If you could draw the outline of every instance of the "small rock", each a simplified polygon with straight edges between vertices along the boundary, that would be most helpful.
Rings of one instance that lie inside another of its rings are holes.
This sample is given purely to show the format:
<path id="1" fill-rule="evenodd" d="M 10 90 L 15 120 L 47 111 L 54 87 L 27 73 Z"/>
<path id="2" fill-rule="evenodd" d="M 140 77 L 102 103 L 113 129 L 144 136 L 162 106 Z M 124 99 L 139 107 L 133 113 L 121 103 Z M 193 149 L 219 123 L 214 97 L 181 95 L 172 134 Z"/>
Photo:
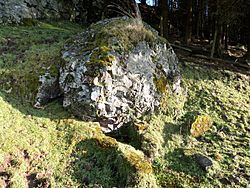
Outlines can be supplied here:
<path id="1" fill-rule="evenodd" d="M 90 182 L 88 177 L 84 177 L 83 180 L 84 185 L 89 185 Z"/>
<path id="2" fill-rule="evenodd" d="M 194 154 L 193 156 L 197 162 L 204 170 L 208 170 L 208 168 L 212 167 L 213 163 L 212 159 L 211 159 L 208 157 L 204 155 L 197 153 L 199 154 Z"/>

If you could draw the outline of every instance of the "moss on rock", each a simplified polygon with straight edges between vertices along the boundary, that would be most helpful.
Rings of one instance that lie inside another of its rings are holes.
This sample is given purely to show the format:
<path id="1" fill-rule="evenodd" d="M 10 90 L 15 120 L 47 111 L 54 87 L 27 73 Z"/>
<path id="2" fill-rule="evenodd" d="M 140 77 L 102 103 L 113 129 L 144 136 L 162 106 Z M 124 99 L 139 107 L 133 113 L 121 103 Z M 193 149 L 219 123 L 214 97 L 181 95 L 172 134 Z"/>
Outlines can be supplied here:
<path id="1" fill-rule="evenodd" d="M 84 51 L 89 50 L 89 51 L 93 50 L 96 46 L 104 46 L 109 48 L 107 49 L 118 50 L 125 52 L 132 49 L 134 47 L 139 43 L 137 42 L 144 41 L 148 42 L 151 44 L 155 43 L 156 40 L 160 39 L 155 35 L 154 31 L 148 29 L 142 24 L 138 23 L 136 19 L 129 19 L 124 17 L 123 19 L 116 19 L 116 18 L 110 23 L 108 20 L 107 24 L 101 25 L 103 24 L 92 24 L 89 29 L 91 33 L 91 31 L 100 31 L 95 35 L 91 36 L 90 34 L 89 39 L 88 47 L 83 49 Z M 111 41 L 114 40 L 116 41 Z M 112 44 L 111 46 L 109 45 Z"/>
<path id="2" fill-rule="evenodd" d="M 23 18 L 21 21 L 21 25 L 26 26 L 30 26 L 28 27 L 33 26 L 37 26 L 39 23 L 39 21 L 35 19 L 31 18 Z"/>
<path id="3" fill-rule="evenodd" d="M 119 128 L 125 123 L 137 118 L 146 113 L 153 113 L 158 107 L 163 94 L 167 93 L 167 87 L 180 87 L 174 79 L 179 80 L 178 60 L 173 50 L 169 45 L 167 41 L 162 39 L 150 26 L 145 25 L 137 20 L 124 17 L 110 19 L 103 20 L 92 25 L 81 33 L 76 36 L 71 40 L 67 42 L 62 52 L 65 65 L 61 67 L 59 82 L 64 94 L 64 107 L 68 109 L 74 114 L 84 119 L 86 114 L 90 117 L 100 122 L 103 126 L 103 131 L 109 132 Z M 89 107 L 92 107 L 94 111 L 88 111 Z M 77 108 L 80 106 L 85 106 L 85 108 Z"/>
<path id="4" fill-rule="evenodd" d="M 167 78 L 164 76 L 159 76 L 161 77 L 157 78 L 155 76 L 154 81 L 155 86 L 160 93 L 165 94 L 167 93 L 167 83 L 168 85 Z"/>
<path id="5" fill-rule="evenodd" d="M 107 66 L 111 66 L 113 61 L 115 61 L 115 57 L 114 56 L 110 54 L 111 50 L 109 47 L 105 46 L 101 46 L 100 48 L 95 49 L 92 53 L 90 57 L 90 61 L 85 64 L 87 65 L 91 65 L 104 67 Z"/>

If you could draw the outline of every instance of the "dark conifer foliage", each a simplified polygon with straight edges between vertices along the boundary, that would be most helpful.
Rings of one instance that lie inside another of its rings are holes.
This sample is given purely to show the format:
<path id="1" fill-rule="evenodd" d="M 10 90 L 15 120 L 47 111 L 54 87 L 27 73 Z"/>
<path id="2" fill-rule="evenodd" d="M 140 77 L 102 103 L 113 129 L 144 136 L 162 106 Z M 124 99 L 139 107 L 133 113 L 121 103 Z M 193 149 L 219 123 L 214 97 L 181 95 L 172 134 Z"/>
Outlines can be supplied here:
<path id="1" fill-rule="evenodd" d="M 250 53 L 249 51 L 250 47 L 249 25 L 250 25 L 249 19 L 250 1 L 240 0 L 152 0 L 150 5 L 145 5 L 146 1 L 140 1 L 141 3 L 140 7 L 145 7 L 141 9 L 146 21 L 150 16 L 144 12 L 152 12 L 151 9 L 154 8 L 156 13 L 155 18 L 155 22 L 157 19 L 156 29 L 158 29 L 161 35 L 171 40 L 171 39 L 180 41 L 184 45 L 189 45 L 199 41 L 200 43 L 205 42 L 207 45 L 207 50 L 210 52 L 205 55 L 212 57 L 223 57 L 230 46 L 240 46 L 244 45 L 244 52 L 245 50 L 244 60 L 249 59 Z M 146 10 L 145 6 L 149 7 Z"/>

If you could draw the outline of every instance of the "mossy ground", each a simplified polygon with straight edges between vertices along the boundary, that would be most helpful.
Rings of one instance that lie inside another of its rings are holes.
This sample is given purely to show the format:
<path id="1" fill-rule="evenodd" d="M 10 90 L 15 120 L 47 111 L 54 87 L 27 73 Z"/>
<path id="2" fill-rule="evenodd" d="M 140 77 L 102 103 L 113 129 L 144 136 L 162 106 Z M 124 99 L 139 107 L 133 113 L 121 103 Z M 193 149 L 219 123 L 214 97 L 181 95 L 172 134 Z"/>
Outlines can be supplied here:
<path id="1" fill-rule="evenodd" d="M 64 22 L 48 24 L 49 23 L 38 22 L 36 26 L 29 27 L 25 26 L 1 26 L 0 31 L 0 82 L 1 88 L 13 94 L 21 100 L 28 102 L 34 101 L 39 83 L 37 75 L 43 75 L 49 68 L 49 72 L 54 76 L 57 75 L 60 62 L 60 50 L 64 43 L 64 41 L 74 34 L 80 31 L 81 27 L 75 24 Z"/>
<path id="2" fill-rule="evenodd" d="M 161 113 L 143 118 L 147 123 L 135 123 L 138 133 L 134 138 L 123 139 L 124 142 L 129 142 L 148 156 L 154 159 L 152 167 L 148 161 L 144 159 L 142 152 L 134 149 L 133 147 L 122 143 L 101 133 L 99 124 L 95 123 L 78 121 L 62 108 L 59 100 L 51 103 L 42 110 L 33 109 L 32 102 L 37 88 L 38 78 L 34 76 L 53 64 L 57 64 L 60 49 L 67 38 L 81 29 L 78 25 L 62 22 L 54 24 L 41 23 L 32 27 L 17 26 L 1 26 L 0 31 L 0 166 L 0 187 L 9 185 L 14 188 L 42 186 L 61 187 L 124 187 L 130 184 L 139 187 L 150 187 L 150 181 L 155 181 L 151 173 L 153 169 L 159 187 L 247 187 L 250 180 L 249 168 L 250 154 L 250 134 L 249 123 L 250 95 L 249 76 L 225 70 L 218 70 L 205 66 L 200 66 L 190 62 L 182 63 L 181 68 L 183 82 L 182 84 L 186 94 L 178 97 L 178 102 L 169 96 L 165 98 L 169 103 L 162 106 Z M 209 116 L 213 122 L 212 126 L 199 137 L 195 138 L 191 136 L 190 129 L 192 124 L 198 116 Z M 193 157 L 194 153 L 201 153 L 211 158 L 214 164 L 207 172 L 199 166 Z"/>
<path id="3" fill-rule="evenodd" d="M 190 62 L 184 62 L 181 66 L 183 88 L 187 90 L 187 98 L 182 112 L 176 120 L 165 120 L 165 116 L 158 116 L 154 118 L 158 121 L 165 121 L 165 132 L 164 130 L 165 145 L 163 148 L 165 154 L 154 163 L 155 170 L 159 184 L 163 187 L 248 187 L 250 179 L 249 167 L 250 155 L 249 151 L 250 145 L 250 131 L 249 127 L 250 123 L 250 83 L 250 79 L 249 74 L 242 74 L 225 70 L 220 70 Z M 197 117 L 209 117 L 213 123 L 211 127 L 199 137 L 195 138 L 191 133 L 191 126 Z M 193 156 L 196 153 L 201 153 L 211 158 L 214 164 L 212 168 L 206 171 L 199 166 Z"/>

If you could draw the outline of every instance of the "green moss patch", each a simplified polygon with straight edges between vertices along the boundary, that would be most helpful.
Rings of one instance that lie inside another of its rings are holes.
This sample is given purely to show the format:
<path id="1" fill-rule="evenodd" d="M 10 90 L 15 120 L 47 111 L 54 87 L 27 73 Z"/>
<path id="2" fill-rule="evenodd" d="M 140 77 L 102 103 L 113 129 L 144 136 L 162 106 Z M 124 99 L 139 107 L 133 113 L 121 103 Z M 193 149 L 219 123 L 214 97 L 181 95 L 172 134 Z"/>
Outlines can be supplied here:
<path id="1" fill-rule="evenodd" d="M 98 48 L 93 51 L 90 58 L 90 61 L 85 64 L 91 66 L 95 66 L 103 67 L 107 66 L 111 66 L 113 61 L 115 61 L 115 57 L 114 56 L 110 54 L 111 50 L 109 47 L 105 46 L 102 46 Z"/>
<path id="2" fill-rule="evenodd" d="M 83 186 L 90 187 L 96 185 L 104 187 L 116 186 L 123 187 L 136 187 L 137 184 L 144 184 L 156 187 L 156 183 L 152 171 L 152 166 L 144 157 L 143 153 L 128 145 L 122 144 L 118 142 L 113 138 L 106 136 L 102 133 L 99 125 L 94 123 L 80 122 L 70 118 L 70 114 L 64 111 L 60 105 L 56 102 L 49 105 L 45 111 L 33 110 L 31 111 L 29 107 L 21 105 L 18 101 L 8 101 L 17 104 L 21 111 L 16 109 L 5 101 L 5 96 L 1 94 L 0 101 L 0 141 L 2 144 L 0 150 L 0 180 L 13 187 L 25 187 L 32 182 L 53 187 L 76 187 Z"/>

